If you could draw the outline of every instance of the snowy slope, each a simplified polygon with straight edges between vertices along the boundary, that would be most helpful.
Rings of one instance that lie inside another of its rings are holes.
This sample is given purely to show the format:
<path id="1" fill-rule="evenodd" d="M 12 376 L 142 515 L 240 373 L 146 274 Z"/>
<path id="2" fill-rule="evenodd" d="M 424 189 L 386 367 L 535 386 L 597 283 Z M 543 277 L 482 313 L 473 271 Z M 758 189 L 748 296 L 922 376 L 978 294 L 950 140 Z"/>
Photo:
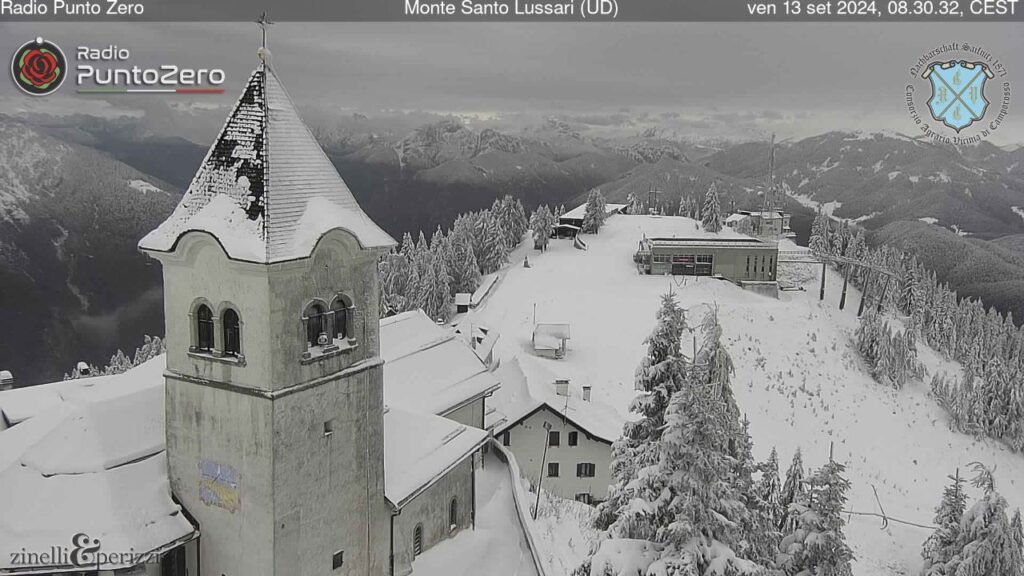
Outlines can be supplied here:
<path id="1" fill-rule="evenodd" d="M 848 510 L 878 512 L 871 485 L 877 489 L 883 508 L 892 517 L 929 525 L 947 475 L 959 468 L 964 475 L 975 460 L 996 468 L 998 486 L 1013 508 L 1024 506 L 1024 458 L 991 441 L 980 441 L 949 430 L 944 413 L 928 395 L 925 383 L 914 382 L 900 392 L 873 382 L 852 344 L 859 294 L 851 288 L 845 311 L 838 311 L 840 277 L 830 272 L 825 302 L 819 302 L 816 270 L 809 267 L 802 276 L 807 292 L 784 292 L 779 301 L 759 296 L 719 280 L 638 275 L 631 258 L 641 236 L 683 235 L 693 230 L 693 222 L 679 217 L 613 216 L 597 236 L 587 236 L 589 251 L 575 250 L 568 241 L 553 241 L 547 253 L 530 252 L 531 269 L 512 265 L 478 312 L 480 321 L 501 331 L 497 352 L 503 359 L 529 353 L 534 304 L 538 322 L 555 319 L 572 323 L 572 338 L 566 360 L 537 360 L 574 381 L 592 383 L 594 398 L 619 408 L 624 416 L 634 393 L 632 376 L 644 352 L 643 341 L 654 325 L 659 296 L 672 287 L 695 324 L 709 303 L 718 303 L 726 344 L 738 368 L 733 382 L 737 401 L 750 418 L 756 458 L 765 459 L 773 446 L 778 447 L 783 470 L 797 447 L 803 448 L 805 465 L 817 467 L 827 460 L 830 442 L 835 441 L 835 458 L 847 464 L 852 485 Z M 846 533 L 857 556 L 856 575 L 915 573 L 919 565 L 919 550 L 928 530 L 892 523 L 884 532 L 877 517 L 851 516 Z M 921 345 L 921 358 L 931 373 L 958 370 Z"/>

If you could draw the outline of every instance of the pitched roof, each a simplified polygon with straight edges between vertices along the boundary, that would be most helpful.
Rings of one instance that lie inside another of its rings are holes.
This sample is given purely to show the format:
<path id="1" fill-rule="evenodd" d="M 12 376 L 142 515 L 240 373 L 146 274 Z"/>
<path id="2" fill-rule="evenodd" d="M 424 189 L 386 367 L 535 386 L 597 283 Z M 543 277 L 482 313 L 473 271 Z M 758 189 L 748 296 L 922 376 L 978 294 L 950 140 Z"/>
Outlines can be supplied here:
<path id="1" fill-rule="evenodd" d="M 0 432 L 0 497 L 0 571 L 31 571 L 32 566 L 12 565 L 12 553 L 21 550 L 44 552 L 54 546 L 70 546 L 72 537 L 80 531 L 100 540 L 104 550 L 150 552 L 195 537 L 196 531 L 171 497 L 164 452 L 163 372 L 164 364 L 162 356 L 121 375 L 54 383 L 0 393 L 0 408 L 20 415 L 20 423 Z M 113 560 L 100 566 L 104 569 L 122 568 L 132 564 Z"/>
<path id="2" fill-rule="evenodd" d="M 492 392 L 500 386 L 499 381 L 472 349 L 449 329 L 436 325 L 419 309 L 383 319 L 380 324 L 380 356 L 385 362 L 383 370 L 385 402 L 390 406 L 427 413 L 442 415 L 474 399 Z"/>
<path id="3" fill-rule="evenodd" d="M 556 376 L 537 359 L 523 355 L 504 362 L 496 371 L 503 384 L 488 403 L 495 409 L 486 416 L 485 426 L 497 435 L 521 421 L 541 408 L 545 408 L 561 416 L 578 428 L 598 439 L 611 443 L 620 437 L 626 419 L 610 406 L 595 400 L 583 400 L 582 387 L 570 382 L 567 396 L 557 395 L 554 384 Z"/>
<path id="4" fill-rule="evenodd" d="M 140 249 L 161 252 L 171 251 L 182 235 L 190 231 L 204 231 L 216 237 L 231 258 L 260 263 L 279 262 L 308 256 L 319 239 L 328 231 L 338 228 L 351 232 L 364 248 L 391 247 L 396 243 L 362 211 L 351 192 L 298 114 L 294 105 L 271 66 L 263 63 L 251 75 L 243 92 L 181 201 L 169 218 L 139 242 Z"/>
<path id="5" fill-rule="evenodd" d="M 452 468 L 466 459 L 484 443 L 489 435 L 482 430 L 461 424 L 446 418 L 388 407 L 385 412 L 385 459 L 386 463 L 385 492 L 387 497 L 397 508 L 401 508 L 410 500 L 430 486 Z"/>

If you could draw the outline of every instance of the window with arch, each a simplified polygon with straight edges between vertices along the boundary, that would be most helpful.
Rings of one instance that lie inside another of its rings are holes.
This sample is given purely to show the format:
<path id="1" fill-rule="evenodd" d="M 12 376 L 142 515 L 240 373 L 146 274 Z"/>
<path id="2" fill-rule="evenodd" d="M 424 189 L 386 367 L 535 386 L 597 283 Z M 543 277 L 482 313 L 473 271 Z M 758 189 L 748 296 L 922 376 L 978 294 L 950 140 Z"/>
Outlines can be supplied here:
<path id="1" fill-rule="evenodd" d="M 241 342 L 240 319 L 238 313 L 233 309 L 229 308 L 224 311 L 222 317 L 222 321 L 224 354 L 230 356 L 239 356 L 241 352 Z"/>
<path id="2" fill-rule="evenodd" d="M 197 333 L 196 346 L 196 350 L 203 352 L 211 352 L 214 348 L 214 324 L 212 311 L 207 305 L 201 304 L 196 311 L 195 318 Z"/>
<path id="3" fill-rule="evenodd" d="M 457 498 L 453 497 L 450 502 L 449 509 L 449 524 L 452 531 L 457 527 L 458 523 L 458 503 Z"/>
<path id="4" fill-rule="evenodd" d="M 345 339 L 351 336 L 351 330 L 350 325 L 351 317 L 351 310 L 346 298 L 338 296 L 332 304 L 331 308 L 333 315 L 333 330 L 331 336 L 335 339 Z"/>
<path id="5" fill-rule="evenodd" d="M 322 334 L 327 338 L 326 311 L 321 303 L 314 302 L 308 307 L 305 315 L 305 319 L 307 334 L 307 341 L 310 347 L 315 347 L 320 345 L 320 338 Z"/>
<path id="6" fill-rule="evenodd" d="M 423 549 L 423 531 L 422 524 L 417 524 L 414 529 L 413 536 L 413 553 L 414 557 L 420 555 Z"/>

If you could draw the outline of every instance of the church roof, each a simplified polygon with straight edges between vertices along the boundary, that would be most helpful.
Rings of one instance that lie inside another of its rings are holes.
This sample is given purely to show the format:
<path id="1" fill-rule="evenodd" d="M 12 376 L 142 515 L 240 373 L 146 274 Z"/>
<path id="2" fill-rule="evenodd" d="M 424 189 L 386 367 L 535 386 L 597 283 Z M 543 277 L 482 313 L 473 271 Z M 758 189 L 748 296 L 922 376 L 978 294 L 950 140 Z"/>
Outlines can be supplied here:
<path id="1" fill-rule="evenodd" d="M 71 546 L 71 537 L 80 532 L 100 540 L 105 551 L 166 551 L 198 535 L 171 495 L 165 453 L 164 382 L 165 354 L 121 374 L 71 380 L 0 392 L 0 421 L 5 418 L 14 425 L 0 431 L 0 516 L 0 574 L 39 573 L 43 566 L 14 565 L 11 554 L 20 550 L 47 552 L 51 546 Z M 385 463 L 385 497 L 399 509 L 479 449 L 488 437 L 485 431 L 421 411 L 388 407 L 384 413 Z M 133 563 L 113 559 L 99 567 L 108 570 L 128 567 Z"/>
<path id="2" fill-rule="evenodd" d="M 337 227 L 353 234 L 364 248 L 391 247 L 396 242 L 364 213 L 347 186 L 298 114 L 294 105 L 272 67 L 264 62 L 251 75 L 243 92 L 181 201 L 169 218 L 139 242 L 140 249 L 159 252 L 171 252 L 182 235 L 190 231 L 204 231 L 216 237 L 231 258 L 260 263 L 269 263 L 307 257 L 324 234 Z"/>
<path id="3" fill-rule="evenodd" d="M 439 326 L 420 310 L 414 310 L 380 320 L 380 356 L 384 361 L 385 403 L 391 407 L 439 415 L 443 415 L 472 401 L 495 391 L 500 385 L 499 381 L 468 344 L 458 337 L 451 329 Z"/>

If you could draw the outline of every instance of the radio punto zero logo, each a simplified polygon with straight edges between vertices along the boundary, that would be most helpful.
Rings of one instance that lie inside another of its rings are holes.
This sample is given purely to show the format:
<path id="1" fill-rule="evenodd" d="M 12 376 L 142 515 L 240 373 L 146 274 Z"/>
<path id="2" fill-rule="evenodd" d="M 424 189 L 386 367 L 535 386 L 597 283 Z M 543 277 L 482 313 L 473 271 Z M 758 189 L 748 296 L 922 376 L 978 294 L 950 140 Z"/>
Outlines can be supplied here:
<path id="1" fill-rule="evenodd" d="M 63 82 L 67 74 L 67 64 L 65 56 L 61 49 L 54 43 L 40 37 L 23 45 L 14 53 L 11 63 L 11 71 L 14 81 L 21 90 L 31 95 L 40 96 L 49 94 L 57 90 Z"/>

